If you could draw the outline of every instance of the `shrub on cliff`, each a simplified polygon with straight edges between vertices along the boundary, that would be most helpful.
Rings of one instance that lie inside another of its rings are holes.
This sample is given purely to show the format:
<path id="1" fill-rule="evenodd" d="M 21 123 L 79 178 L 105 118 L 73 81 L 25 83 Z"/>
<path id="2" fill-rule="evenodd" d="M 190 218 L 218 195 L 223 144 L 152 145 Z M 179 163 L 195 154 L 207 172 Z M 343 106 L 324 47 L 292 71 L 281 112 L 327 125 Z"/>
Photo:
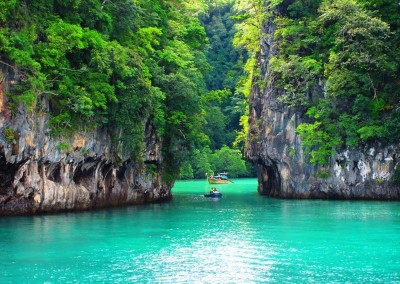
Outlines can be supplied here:
<path id="1" fill-rule="evenodd" d="M 303 141 L 303 145 L 309 154 L 312 163 L 326 164 L 333 150 L 348 146 L 359 146 L 378 141 L 382 143 L 397 143 L 400 138 L 398 123 L 399 112 L 397 108 L 399 102 L 398 95 L 400 91 L 399 78 L 399 35 L 398 22 L 400 18 L 397 4 L 392 1 L 385 0 L 377 2 L 366 0 L 313 0 L 302 6 L 303 1 L 294 1 L 279 8 L 283 11 L 276 19 L 277 30 L 274 35 L 279 47 L 279 53 L 270 60 L 272 73 L 271 79 L 279 89 L 281 102 L 288 106 L 304 109 L 310 120 L 300 125 L 297 130 Z"/>

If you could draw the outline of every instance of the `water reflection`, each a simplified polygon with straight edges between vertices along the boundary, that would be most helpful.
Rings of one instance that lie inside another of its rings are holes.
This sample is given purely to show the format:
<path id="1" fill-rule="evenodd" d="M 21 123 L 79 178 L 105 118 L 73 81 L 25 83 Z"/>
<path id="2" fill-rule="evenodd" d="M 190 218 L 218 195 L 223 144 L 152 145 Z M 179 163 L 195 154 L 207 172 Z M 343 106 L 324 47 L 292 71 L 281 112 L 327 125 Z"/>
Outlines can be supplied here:
<path id="1" fill-rule="evenodd" d="M 272 246 L 265 244 L 261 246 L 261 242 L 255 242 L 253 233 L 245 228 L 240 226 L 229 231 L 223 231 L 215 228 L 208 231 L 202 236 L 191 240 L 184 238 L 176 240 L 169 246 L 161 250 L 159 254 L 155 255 L 150 253 L 135 257 L 132 261 L 132 267 L 142 267 L 142 271 L 137 271 L 129 280 L 138 281 L 146 279 L 152 283 L 245 283 L 254 282 L 261 283 L 269 280 L 271 270 L 274 264 L 273 256 L 277 254 Z M 141 265 L 145 259 L 146 266 Z"/>

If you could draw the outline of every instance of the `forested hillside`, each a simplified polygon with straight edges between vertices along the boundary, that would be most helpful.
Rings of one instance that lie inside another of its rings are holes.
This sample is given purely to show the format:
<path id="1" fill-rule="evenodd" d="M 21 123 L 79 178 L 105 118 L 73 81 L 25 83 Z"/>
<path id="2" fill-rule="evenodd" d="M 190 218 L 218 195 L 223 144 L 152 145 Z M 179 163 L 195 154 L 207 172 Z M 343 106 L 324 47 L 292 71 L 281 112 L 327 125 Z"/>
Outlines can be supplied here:
<path id="1" fill-rule="evenodd" d="M 256 60 L 254 65 L 249 106 L 249 137 L 246 152 L 247 157 L 258 165 L 259 193 L 284 198 L 362 199 L 399 200 L 400 168 L 400 136 L 399 33 L 400 7 L 396 1 L 334 0 L 278 0 L 273 1 L 252 1 L 255 12 L 242 15 L 244 22 L 253 27 L 253 39 L 258 37 L 258 45 L 248 44 L 254 52 Z"/>
<path id="2" fill-rule="evenodd" d="M 234 20 L 230 18 L 234 1 L 214 1 L 207 3 L 200 1 L 136 1 L 128 0 L 106 1 L 1 1 L 0 6 L 0 62 L 15 72 L 15 79 L 7 95 L 9 99 L 4 110 L 11 117 L 21 103 L 33 111 L 40 111 L 39 96 L 45 96 L 50 102 L 51 116 L 50 123 L 52 136 L 70 135 L 78 130 L 106 127 L 114 131 L 115 145 L 123 145 L 123 151 L 140 161 L 143 148 L 144 118 L 150 116 L 163 140 L 164 155 L 171 178 L 176 177 L 182 164 L 191 167 L 186 161 L 194 160 L 192 154 L 201 152 L 203 157 L 226 146 L 230 149 L 235 141 L 239 120 L 245 109 L 245 101 L 241 93 L 234 91 L 242 72 L 239 51 L 232 46 Z M 248 174 L 240 151 L 230 150 L 230 155 L 240 163 L 238 174 Z M 205 168 L 201 168 L 201 173 L 227 169 L 216 169 L 217 165 L 211 163 Z M 5 134 L 11 140 L 13 136 L 12 130 Z"/>
<path id="3" fill-rule="evenodd" d="M 217 0 L 215 1 L 206 1 L 206 11 L 200 14 L 200 20 L 205 29 L 209 43 L 205 53 L 207 60 L 211 67 L 205 78 L 207 93 L 202 99 L 201 103 L 204 115 L 203 131 L 209 139 L 209 143 L 196 148 L 191 159 L 182 167 L 181 178 L 204 178 L 206 173 L 211 173 L 219 171 L 228 171 L 232 177 L 243 176 L 255 176 L 254 166 L 245 162 L 243 154 L 245 135 L 240 134 L 241 123 L 247 124 L 247 118 L 243 118 L 248 111 L 247 102 L 249 92 L 246 88 L 245 83 L 252 73 L 245 69 L 245 64 L 249 56 L 247 50 L 238 44 L 235 44 L 235 39 L 238 35 L 239 26 L 241 22 L 237 16 L 243 13 L 243 7 L 232 0 Z"/>
<path id="4" fill-rule="evenodd" d="M 51 135 L 66 135 L 79 129 L 89 129 L 106 126 L 114 131 L 116 143 L 123 142 L 124 151 L 130 153 L 134 159 L 140 159 L 143 146 L 144 118 L 150 116 L 158 131 L 162 135 L 167 167 L 173 176 L 179 171 L 179 164 L 195 145 L 206 139 L 201 131 L 203 122 L 199 100 L 206 91 L 204 76 L 209 67 L 204 54 L 207 42 L 205 32 L 197 17 L 201 9 L 200 1 L 134 1 L 128 0 L 106 1 L 0 1 L 0 63 L 14 70 L 17 80 L 7 94 L 10 99 L 4 110 L 10 117 L 15 113 L 17 105 L 21 103 L 33 111 L 40 111 L 37 97 L 44 96 L 50 101 L 51 114 Z"/>
<path id="5" fill-rule="evenodd" d="M 270 79 L 281 91 L 280 101 L 287 106 L 305 111 L 309 121 L 298 126 L 297 131 L 302 138 L 304 148 L 310 155 L 310 162 L 317 164 L 327 164 L 334 150 L 344 149 L 349 146 L 362 148 L 366 145 L 373 145 L 378 142 L 386 146 L 400 141 L 400 79 L 399 75 L 400 51 L 400 7 L 398 1 L 386 0 L 337 0 L 331 1 L 311 0 L 309 1 L 286 1 L 287 9 L 273 21 L 277 27 L 274 37 L 278 44 L 279 54 L 270 59 L 272 73 Z M 284 1 L 269 1 L 277 4 Z"/>
<path id="6" fill-rule="evenodd" d="M 12 85 L 7 94 L 8 100 L 2 111 L 8 118 L 16 114 L 19 103 L 31 111 L 40 112 L 41 108 L 38 98 L 45 96 L 50 103 L 50 128 L 52 136 L 69 135 L 78 130 L 106 127 L 114 132 L 115 145 L 123 145 L 123 151 L 140 161 L 143 148 L 144 118 L 150 117 L 162 139 L 168 179 L 174 179 L 180 171 L 183 178 L 202 178 L 205 172 L 230 171 L 236 176 L 247 176 L 253 171 L 243 160 L 243 151 L 248 133 L 248 99 L 252 82 L 256 82 L 261 87 L 273 83 L 281 92 L 280 103 L 307 114 L 308 119 L 297 128 L 312 162 L 318 164 L 326 164 L 334 149 L 379 142 L 394 143 L 400 139 L 399 96 L 399 35 L 400 17 L 398 2 L 390 0 L 289 0 L 259 1 L 254 0 L 172 1 L 115 0 L 27 1 L 0 1 L 0 63 L 13 71 Z M 256 59 L 260 52 L 260 44 L 265 38 L 261 27 L 272 18 L 277 29 L 273 36 L 279 44 L 279 53 L 270 59 L 272 74 L 266 81 L 260 80 L 262 71 Z M 10 128 L 3 134 L 11 143 L 15 134 Z M 287 8 L 274 18 L 274 9 Z"/>

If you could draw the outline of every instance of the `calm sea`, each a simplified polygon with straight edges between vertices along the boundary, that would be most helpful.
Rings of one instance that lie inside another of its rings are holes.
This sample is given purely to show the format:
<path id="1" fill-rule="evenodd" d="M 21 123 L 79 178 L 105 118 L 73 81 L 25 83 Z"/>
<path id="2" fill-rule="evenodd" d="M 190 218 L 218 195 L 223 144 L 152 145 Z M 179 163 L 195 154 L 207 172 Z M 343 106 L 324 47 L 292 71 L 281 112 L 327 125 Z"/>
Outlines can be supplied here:
<path id="1" fill-rule="evenodd" d="M 203 196 L 211 187 L 204 181 L 178 181 L 173 189 L 174 200 L 170 203 L 86 212 L 28 217 L 0 218 L 0 283 L 229 283 L 400 283 L 400 202 L 366 202 L 299 200 L 278 200 L 258 195 L 256 179 L 236 179 L 233 184 L 216 186 L 224 196 L 220 199 L 210 199 Z"/>

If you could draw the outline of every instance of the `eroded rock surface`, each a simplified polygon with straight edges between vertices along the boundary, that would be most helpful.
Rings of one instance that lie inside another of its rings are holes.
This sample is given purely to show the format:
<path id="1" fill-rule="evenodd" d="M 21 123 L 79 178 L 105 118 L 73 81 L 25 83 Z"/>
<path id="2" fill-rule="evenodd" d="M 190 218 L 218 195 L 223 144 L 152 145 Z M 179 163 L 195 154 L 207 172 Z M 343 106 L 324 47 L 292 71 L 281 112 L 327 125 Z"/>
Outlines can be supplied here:
<path id="1" fill-rule="evenodd" d="M 394 176 L 400 169 L 400 145 L 392 145 L 384 147 L 380 145 L 370 145 L 362 149 L 346 149 L 337 153 L 332 157 L 328 166 L 323 167 L 310 164 L 303 150 L 300 137 L 296 133 L 297 126 L 304 121 L 304 114 L 298 110 L 288 108 L 278 101 L 279 92 L 270 78 L 269 58 L 278 52 L 276 43 L 272 37 L 276 28 L 272 19 L 263 26 L 263 37 L 261 41 L 261 51 L 258 59 L 264 83 L 254 82 L 251 93 L 250 103 L 249 130 L 249 143 L 247 149 L 247 157 L 258 165 L 259 193 L 267 195 L 284 198 L 312 198 L 335 199 L 365 199 L 400 200 L 400 190 L 399 185 L 392 182 Z M 323 86 L 318 84 L 316 92 L 323 93 Z"/>
<path id="2" fill-rule="evenodd" d="M 162 167 L 161 142 L 155 130 L 150 123 L 146 123 L 146 146 L 143 162 L 138 163 L 122 155 L 112 145 L 110 134 L 106 129 L 99 129 L 75 134 L 71 137 L 54 138 L 50 136 L 47 113 L 48 103 L 44 97 L 38 99 L 44 111 L 27 111 L 21 105 L 12 116 L 7 107 L 7 97 L 3 94 L 9 83 L 3 78 L 0 88 L 0 104 L 1 108 L 0 121 L 0 215 L 13 215 L 76 210 L 84 210 L 96 208 L 153 202 L 159 202 L 171 199 L 171 184 L 166 184 L 161 180 Z M 2 70 L 3 74 L 8 71 Z"/>

